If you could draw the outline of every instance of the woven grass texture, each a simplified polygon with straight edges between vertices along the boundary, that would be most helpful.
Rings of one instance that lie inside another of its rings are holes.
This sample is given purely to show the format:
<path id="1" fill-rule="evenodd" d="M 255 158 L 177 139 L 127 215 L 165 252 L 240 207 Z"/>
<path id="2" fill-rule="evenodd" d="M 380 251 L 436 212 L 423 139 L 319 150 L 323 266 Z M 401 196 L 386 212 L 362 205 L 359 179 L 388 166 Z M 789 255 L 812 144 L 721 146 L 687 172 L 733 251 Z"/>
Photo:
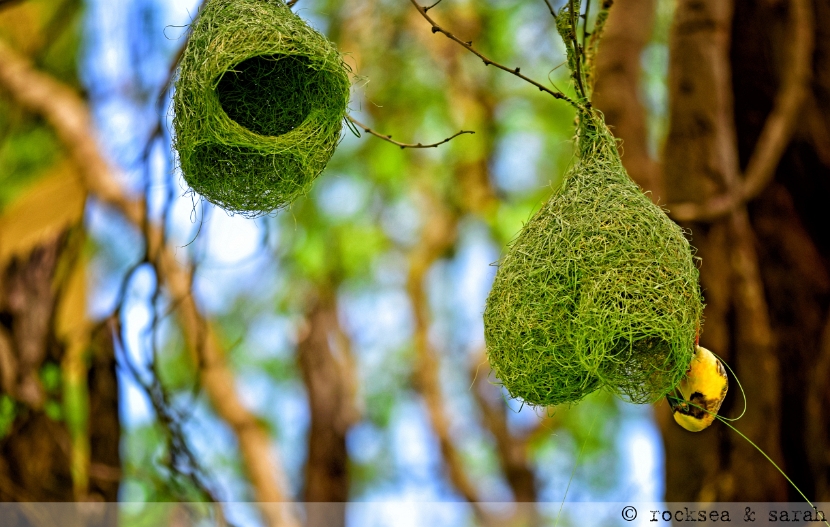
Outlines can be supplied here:
<path id="1" fill-rule="evenodd" d="M 251 217 L 260 216 L 285 207 L 309 190 L 314 180 L 324 169 L 339 142 L 349 94 L 349 70 L 335 46 L 291 11 L 282 0 L 207 0 L 193 26 L 189 41 L 181 59 L 174 100 L 174 144 L 185 181 L 196 192 L 209 201 L 231 212 Z"/>
<path id="2" fill-rule="evenodd" d="M 560 188 L 523 228 L 500 263 L 484 314 L 486 348 L 493 371 L 511 395 L 537 407 L 576 402 L 597 389 L 606 388 L 630 402 L 645 403 L 661 399 L 680 381 L 690 363 L 703 307 L 692 250 L 681 229 L 630 180 L 620 160 L 616 144 L 601 115 L 588 107 L 579 113 L 575 158 Z"/>

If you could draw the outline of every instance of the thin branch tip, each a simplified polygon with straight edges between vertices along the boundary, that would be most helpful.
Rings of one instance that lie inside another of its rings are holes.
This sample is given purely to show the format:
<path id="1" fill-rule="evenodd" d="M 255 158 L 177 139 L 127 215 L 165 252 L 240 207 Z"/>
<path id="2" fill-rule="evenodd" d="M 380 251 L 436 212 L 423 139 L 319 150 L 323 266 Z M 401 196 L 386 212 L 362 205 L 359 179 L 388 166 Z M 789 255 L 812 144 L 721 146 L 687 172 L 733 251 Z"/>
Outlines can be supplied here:
<path id="1" fill-rule="evenodd" d="M 535 86 L 541 91 L 545 92 L 560 100 L 567 102 L 576 108 L 581 109 L 580 105 L 568 97 L 563 93 L 553 90 L 526 76 L 520 72 L 520 68 L 510 68 L 490 59 L 477 50 L 472 45 L 472 41 L 464 41 L 452 33 L 444 29 L 427 14 L 428 9 L 418 3 L 417 0 L 410 0 L 424 19 L 430 24 L 432 33 L 441 33 L 445 36 L 463 47 L 481 59 L 486 66 L 492 65 L 521 79 Z M 545 0 L 548 4 L 553 14 L 553 10 L 548 0 Z"/>
<path id="2" fill-rule="evenodd" d="M 474 134 L 474 131 L 462 130 L 438 142 L 428 144 L 418 143 L 406 143 L 393 140 L 391 134 L 382 134 L 374 130 L 347 114 L 346 118 L 356 126 L 363 129 L 365 132 L 397 146 L 402 149 L 409 148 L 434 148 L 446 143 L 458 136 L 465 134 Z"/>
<path id="3" fill-rule="evenodd" d="M 435 7 L 439 4 L 440 4 L 442 0 L 437 0 L 435 3 L 429 6 L 424 6 L 423 8 L 423 12 L 425 13 L 429 10 Z"/>

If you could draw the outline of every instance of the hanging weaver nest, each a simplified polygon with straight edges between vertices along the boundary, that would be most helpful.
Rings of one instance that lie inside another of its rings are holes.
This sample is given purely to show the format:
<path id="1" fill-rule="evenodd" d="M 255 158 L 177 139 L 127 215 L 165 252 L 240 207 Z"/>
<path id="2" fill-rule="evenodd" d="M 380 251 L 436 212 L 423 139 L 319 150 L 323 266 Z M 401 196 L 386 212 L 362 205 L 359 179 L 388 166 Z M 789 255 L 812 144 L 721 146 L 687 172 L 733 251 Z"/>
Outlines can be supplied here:
<path id="1" fill-rule="evenodd" d="M 209 201 L 229 211 L 253 217 L 283 208 L 308 191 L 314 179 L 322 172 L 339 142 L 350 88 L 348 69 L 334 45 L 291 11 L 282 0 L 208 0 L 197 18 L 181 60 L 174 101 L 174 144 L 185 180 L 191 188 Z"/>
<path id="2" fill-rule="evenodd" d="M 679 383 L 690 363 L 703 307 L 691 250 L 682 230 L 631 181 L 622 165 L 614 139 L 598 111 L 581 112 L 577 135 L 577 155 L 560 188 L 523 228 L 500 263 L 484 314 L 486 346 L 491 367 L 511 395 L 539 407 L 578 401 L 589 393 L 604 387 L 635 403 L 653 402 L 664 396 Z"/>

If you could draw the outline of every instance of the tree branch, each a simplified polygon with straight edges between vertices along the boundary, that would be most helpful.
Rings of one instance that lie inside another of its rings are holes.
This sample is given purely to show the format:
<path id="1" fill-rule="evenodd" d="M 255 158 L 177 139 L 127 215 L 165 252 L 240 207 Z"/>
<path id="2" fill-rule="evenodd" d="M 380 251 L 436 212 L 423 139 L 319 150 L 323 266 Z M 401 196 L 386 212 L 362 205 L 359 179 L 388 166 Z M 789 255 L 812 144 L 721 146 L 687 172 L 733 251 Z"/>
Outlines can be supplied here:
<path id="1" fill-rule="evenodd" d="M 556 98 L 567 102 L 578 109 L 580 108 L 578 104 L 561 92 L 552 90 L 532 79 L 522 74 L 519 67 L 514 68 L 510 68 L 498 63 L 487 57 L 475 49 L 472 45 L 472 41 L 463 41 L 455 35 L 439 26 L 427 13 L 430 8 L 419 5 L 416 0 L 410 0 L 424 19 L 425 19 L 431 24 L 433 33 L 441 33 L 481 59 L 486 66 L 492 65 L 497 68 L 516 76 L 538 88 L 538 89 Z"/>
<path id="2" fill-rule="evenodd" d="M 163 243 L 163 229 L 153 223 L 149 228 L 146 242 L 150 259 L 155 262 L 162 282 L 167 286 L 173 301 L 179 303 L 179 315 L 185 337 L 201 368 L 202 384 L 218 416 L 230 426 L 236 436 L 245 466 L 264 516 L 271 526 L 299 526 L 293 513 L 285 510 L 286 506 L 268 502 L 284 502 L 290 500 L 281 483 L 284 478 L 281 466 L 273 454 L 271 439 L 256 417 L 243 404 L 234 387 L 233 374 L 228 366 L 215 329 L 202 315 L 191 293 L 192 270 L 179 264 L 174 250 Z M 27 60 L 0 42 L 0 87 L 24 108 L 43 117 L 53 128 L 81 172 L 85 185 L 98 199 L 120 211 L 139 231 L 146 220 L 142 200 L 129 198 L 114 179 L 112 170 L 97 147 L 87 105 L 73 90 L 45 74 L 35 70 Z"/>
<path id="3" fill-rule="evenodd" d="M 803 104 L 809 93 L 812 76 L 812 62 L 814 47 L 814 25 L 810 0 L 794 0 L 790 4 L 790 26 L 793 36 L 793 40 L 789 55 L 789 70 L 783 75 L 782 84 L 776 97 L 773 109 L 766 121 L 747 166 L 741 185 L 704 203 L 678 203 L 668 205 L 669 213 L 676 221 L 714 221 L 724 217 L 758 196 L 774 178 L 776 169 L 795 129 L 796 121 Z"/>
<path id="4" fill-rule="evenodd" d="M 429 306 L 424 287 L 424 279 L 430 267 L 454 242 L 456 235 L 457 219 L 448 211 L 442 207 L 440 202 L 430 195 L 426 197 L 428 209 L 423 216 L 428 219 L 422 230 L 421 240 L 409 257 L 410 265 L 407 280 L 407 292 L 412 303 L 415 322 L 415 333 L 414 337 L 416 358 L 414 375 L 416 388 L 423 398 L 431 426 L 438 439 L 442 457 L 446 465 L 449 479 L 466 501 L 470 503 L 477 517 L 485 524 L 489 524 L 487 511 L 481 507 L 477 488 L 468 475 L 450 432 L 450 421 L 445 411 L 446 405 L 439 380 L 440 358 L 429 341 Z"/>
<path id="5" fill-rule="evenodd" d="M 533 433 L 518 437 L 510 432 L 507 420 L 507 405 L 500 390 L 488 381 L 489 366 L 482 366 L 487 360 L 481 352 L 471 364 L 469 376 L 472 383 L 471 391 L 481 413 L 483 425 L 493 436 L 501 470 L 513 494 L 514 500 L 518 505 L 510 524 L 534 526 L 542 525 L 535 503 L 538 499 L 536 476 L 528 456 L 529 444 L 535 437 Z M 536 427 L 548 427 L 551 422 L 542 419 Z M 546 428 L 549 434 L 551 429 Z"/>
<path id="6" fill-rule="evenodd" d="M 318 292 L 310 300 L 306 315 L 307 323 L 297 345 L 297 360 L 307 392 L 310 416 L 303 500 L 310 503 L 344 503 L 348 501 L 350 489 L 349 467 L 349 455 L 347 447 L 347 435 L 352 426 L 360 420 L 361 413 L 356 402 L 357 385 L 354 358 L 351 352 L 349 340 L 339 325 L 335 293 L 336 285 L 330 282 L 319 286 Z M 306 509 L 307 525 L 341 527 L 345 525 L 345 507 L 310 505 Z"/>
<path id="7" fill-rule="evenodd" d="M 557 16 L 553 7 L 549 0 L 544 0 L 544 1 L 548 8 L 553 18 L 555 19 L 558 17 Z"/>
<path id="8" fill-rule="evenodd" d="M 416 143 L 404 143 L 393 140 L 391 135 L 383 135 L 373 130 L 366 125 L 358 121 L 351 116 L 347 114 L 346 118 L 354 124 L 366 132 L 403 149 L 408 148 L 433 148 L 446 143 L 458 136 L 464 134 L 474 134 L 474 131 L 470 131 L 462 130 L 453 135 L 438 142 L 428 144 Z"/>

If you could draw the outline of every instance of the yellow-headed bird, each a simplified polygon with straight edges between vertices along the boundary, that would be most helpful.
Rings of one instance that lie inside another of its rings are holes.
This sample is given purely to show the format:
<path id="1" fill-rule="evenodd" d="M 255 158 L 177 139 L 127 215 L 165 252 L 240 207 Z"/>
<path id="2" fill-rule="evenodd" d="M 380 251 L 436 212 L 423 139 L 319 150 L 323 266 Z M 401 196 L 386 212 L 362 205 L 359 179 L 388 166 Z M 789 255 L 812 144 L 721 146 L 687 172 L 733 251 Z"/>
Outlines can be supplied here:
<path id="1" fill-rule="evenodd" d="M 726 395 L 728 387 L 728 379 L 723 365 L 708 349 L 696 345 L 696 350 L 686 375 L 681 381 L 676 389 L 680 392 L 683 400 L 669 395 L 668 399 L 676 422 L 685 429 L 694 432 L 700 431 L 711 425 Z"/>

